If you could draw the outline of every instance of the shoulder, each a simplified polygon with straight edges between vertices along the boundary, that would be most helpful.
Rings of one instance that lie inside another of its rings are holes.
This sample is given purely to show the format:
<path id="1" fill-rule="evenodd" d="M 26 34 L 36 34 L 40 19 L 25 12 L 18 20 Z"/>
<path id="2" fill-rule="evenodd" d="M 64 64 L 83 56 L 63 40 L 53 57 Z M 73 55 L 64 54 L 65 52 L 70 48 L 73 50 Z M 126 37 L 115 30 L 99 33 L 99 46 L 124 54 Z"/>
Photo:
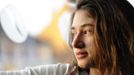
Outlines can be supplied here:
<path id="1" fill-rule="evenodd" d="M 68 71 L 70 65 L 68 64 L 63 64 L 60 63 L 56 64 L 43 65 L 32 67 L 28 67 L 25 69 L 30 70 L 30 72 L 31 74 L 29 75 L 66 75 Z"/>

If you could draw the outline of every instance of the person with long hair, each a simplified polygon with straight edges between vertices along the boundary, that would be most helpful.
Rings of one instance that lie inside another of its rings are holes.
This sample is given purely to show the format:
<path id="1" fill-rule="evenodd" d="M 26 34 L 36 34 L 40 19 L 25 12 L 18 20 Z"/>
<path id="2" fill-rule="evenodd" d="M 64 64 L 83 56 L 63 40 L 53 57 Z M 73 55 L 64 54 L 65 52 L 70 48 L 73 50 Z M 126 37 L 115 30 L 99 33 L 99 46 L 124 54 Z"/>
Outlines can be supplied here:
<path id="1" fill-rule="evenodd" d="M 70 40 L 69 39 L 69 44 L 72 49 L 74 54 L 74 58 L 75 58 L 72 64 L 63 64 L 49 65 L 45 65 L 34 67 L 29 67 L 23 70 L 15 71 L 0 71 L 0 75 L 134 75 L 134 42 L 133 29 L 134 21 L 133 23 L 134 17 L 134 9 L 128 1 L 124 0 L 78 0 L 76 8 L 72 16 L 70 28 L 70 32 L 69 36 Z"/>
<path id="2" fill-rule="evenodd" d="M 72 21 L 70 33 L 70 44 L 74 52 L 75 58 L 76 58 L 74 63 L 75 64 L 71 66 L 70 74 L 75 75 L 76 73 L 82 75 L 133 75 L 134 73 L 134 54 L 133 56 L 134 50 L 133 45 L 134 41 L 133 32 L 133 25 L 134 23 L 132 23 L 133 17 L 128 16 L 128 14 L 126 14 L 127 11 L 122 9 L 126 7 L 118 4 L 127 4 L 128 2 L 124 0 L 121 2 L 114 0 L 79 0 L 78 3 L 76 10 L 73 15 L 72 17 Z M 132 6 L 131 9 L 132 11 L 128 12 L 134 15 L 134 10 Z"/>

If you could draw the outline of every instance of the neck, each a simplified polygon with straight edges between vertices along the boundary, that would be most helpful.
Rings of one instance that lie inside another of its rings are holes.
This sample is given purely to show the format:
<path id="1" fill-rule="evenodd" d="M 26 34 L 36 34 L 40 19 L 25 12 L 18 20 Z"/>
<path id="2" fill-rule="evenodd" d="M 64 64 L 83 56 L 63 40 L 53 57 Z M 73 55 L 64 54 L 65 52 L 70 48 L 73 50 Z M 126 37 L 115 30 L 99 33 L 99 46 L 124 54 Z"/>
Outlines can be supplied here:
<path id="1" fill-rule="evenodd" d="M 90 69 L 89 73 L 90 71 L 89 75 L 103 75 L 102 71 L 98 70 L 100 69 L 94 68 L 90 68 L 89 71 Z"/>

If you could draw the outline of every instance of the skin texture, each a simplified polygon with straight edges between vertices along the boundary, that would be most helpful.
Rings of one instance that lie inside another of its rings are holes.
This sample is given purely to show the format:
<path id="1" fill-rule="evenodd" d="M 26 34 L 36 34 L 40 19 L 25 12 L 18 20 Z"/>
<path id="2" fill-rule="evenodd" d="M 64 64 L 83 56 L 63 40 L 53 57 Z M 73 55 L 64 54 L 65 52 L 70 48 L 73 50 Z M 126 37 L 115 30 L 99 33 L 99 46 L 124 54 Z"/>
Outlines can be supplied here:
<path id="1" fill-rule="evenodd" d="M 95 57 L 96 48 L 95 50 L 94 44 L 95 46 L 94 41 L 94 29 L 96 25 L 96 20 L 95 18 L 91 16 L 92 15 L 86 12 L 88 11 L 82 10 L 77 10 L 79 11 L 75 11 L 77 12 L 75 13 L 72 25 L 72 30 L 71 30 L 73 37 L 72 46 L 76 60 L 77 60 L 78 66 L 80 66 L 82 68 L 87 68 L 93 64 L 93 60 L 92 59 L 94 55 Z"/>

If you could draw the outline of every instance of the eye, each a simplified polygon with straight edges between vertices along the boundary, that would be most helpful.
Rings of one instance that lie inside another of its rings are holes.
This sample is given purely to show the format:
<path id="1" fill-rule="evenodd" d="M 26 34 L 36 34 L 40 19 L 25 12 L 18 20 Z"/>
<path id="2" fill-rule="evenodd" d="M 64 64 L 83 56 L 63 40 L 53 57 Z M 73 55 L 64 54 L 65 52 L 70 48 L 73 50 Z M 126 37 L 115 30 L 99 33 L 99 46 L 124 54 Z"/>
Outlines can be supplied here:
<path id="1" fill-rule="evenodd" d="M 93 30 L 84 30 L 83 33 L 83 35 L 88 35 L 93 33 Z"/>
<path id="2" fill-rule="evenodd" d="M 77 32 L 73 30 L 71 32 L 72 35 L 77 34 Z"/>

